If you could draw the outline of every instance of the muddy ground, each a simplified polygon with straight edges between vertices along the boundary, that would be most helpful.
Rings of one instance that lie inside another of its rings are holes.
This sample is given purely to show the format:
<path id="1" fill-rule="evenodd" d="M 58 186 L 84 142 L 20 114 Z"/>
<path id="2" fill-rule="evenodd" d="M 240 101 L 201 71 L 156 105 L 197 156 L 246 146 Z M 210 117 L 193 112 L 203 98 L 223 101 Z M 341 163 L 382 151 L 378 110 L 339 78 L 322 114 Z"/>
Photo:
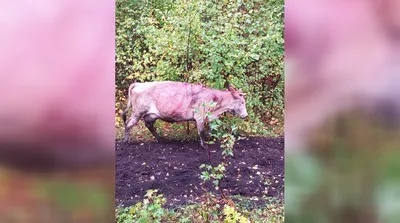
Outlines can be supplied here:
<path id="1" fill-rule="evenodd" d="M 136 142 L 129 143 L 116 142 L 116 205 L 128 206 L 142 200 L 147 189 L 158 189 L 167 199 L 168 205 L 179 205 L 195 201 L 204 193 L 205 189 L 215 192 L 211 182 L 204 184 L 200 178 L 201 171 L 198 167 L 203 163 L 209 164 L 205 151 L 200 146 L 198 141 L 170 141 L 161 143 L 153 142 L 148 143 Z M 231 164 L 227 168 L 227 176 L 221 185 L 228 195 L 254 196 L 259 197 L 263 195 L 282 198 L 284 185 L 284 138 L 251 137 L 236 142 L 234 149 L 235 157 L 230 159 Z M 217 149 L 218 145 L 211 145 L 212 162 L 215 166 L 221 160 L 221 149 Z"/>

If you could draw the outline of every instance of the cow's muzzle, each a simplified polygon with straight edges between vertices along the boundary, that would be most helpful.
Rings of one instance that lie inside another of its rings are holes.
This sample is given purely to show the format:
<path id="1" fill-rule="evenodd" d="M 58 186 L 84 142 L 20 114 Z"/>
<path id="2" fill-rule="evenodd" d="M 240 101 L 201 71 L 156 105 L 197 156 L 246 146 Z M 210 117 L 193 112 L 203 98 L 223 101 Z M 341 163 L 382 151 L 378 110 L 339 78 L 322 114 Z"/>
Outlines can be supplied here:
<path id="1" fill-rule="evenodd" d="M 247 118 L 248 115 L 247 114 L 245 115 L 240 115 L 240 118 L 243 119 Z"/>

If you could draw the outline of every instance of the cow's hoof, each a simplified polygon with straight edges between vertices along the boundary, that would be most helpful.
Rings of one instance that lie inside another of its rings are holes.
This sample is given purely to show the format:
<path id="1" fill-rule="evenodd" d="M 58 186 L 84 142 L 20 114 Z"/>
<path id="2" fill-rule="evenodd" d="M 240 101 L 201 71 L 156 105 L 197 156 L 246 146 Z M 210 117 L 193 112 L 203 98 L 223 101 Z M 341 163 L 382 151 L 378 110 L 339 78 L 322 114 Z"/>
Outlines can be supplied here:
<path id="1" fill-rule="evenodd" d="M 162 137 L 156 139 L 158 143 L 164 143 L 168 141 L 164 138 L 160 138 Z"/>

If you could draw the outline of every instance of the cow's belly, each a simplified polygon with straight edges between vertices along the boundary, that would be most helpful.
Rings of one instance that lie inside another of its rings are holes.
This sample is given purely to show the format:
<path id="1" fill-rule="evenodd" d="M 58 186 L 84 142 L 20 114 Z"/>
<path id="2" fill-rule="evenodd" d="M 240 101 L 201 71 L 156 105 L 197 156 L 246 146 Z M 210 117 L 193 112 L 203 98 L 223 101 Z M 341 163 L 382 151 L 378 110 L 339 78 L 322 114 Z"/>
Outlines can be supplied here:
<path id="1" fill-rule="evenodd" d="M 158 115 L 159 119 L 169 122 L 178 122 L 185 121 L 193 119 L 193 113 L 190 109 L 190 104 L 191 98 L 183 95 L 177 94 L 170 94 L 172 95 L 167 95 L 168 97 L 159 98 L 159 100 L 154 100 L 156 102 L 149 111 Z"/>
<path id="2" fill-rule="evenodd" d="M 159 115 L 159 119 L 169 122 L 179 122 L 184 121 L 193 120 L 193 117 L 189 116 L 187 113 L 187 112 L 176 110 L 175 111 L 165 112 L 160 112 Z"/>
<path id="3" fill-rule="evenodd" d="M 165 117 L 161 118 L 162 117 L 158 118 L 163 121 L 171 123 L 178 122 L 189 121 L 193 121 L 193 119 L 183 118 L 184 117 L 177 118 Z"/>
<path id="4" fill-rule="evenodd" d="M 168 122 L 178 122 L 194 120 L 192 116 L 186 111 L 178 110 L 177 109 L 173 110 L 167 110 L 160 109 L 154 104 L 152 105 L 151 105 L 145 116 L 150 116 L 155 119 L 159 119 Z"/>

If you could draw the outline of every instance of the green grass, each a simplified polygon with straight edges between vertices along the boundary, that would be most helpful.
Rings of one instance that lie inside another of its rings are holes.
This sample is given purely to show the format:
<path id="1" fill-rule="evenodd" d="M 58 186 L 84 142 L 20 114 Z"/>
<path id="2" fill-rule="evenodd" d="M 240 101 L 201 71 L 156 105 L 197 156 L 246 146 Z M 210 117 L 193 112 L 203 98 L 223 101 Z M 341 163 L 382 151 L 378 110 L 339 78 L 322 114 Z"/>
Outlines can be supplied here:
<path id="1" fill-rule="evenodd" d="M 165 208 L 166 199 L 161 195 L 157 195 L 155 191 L 150 191 L 142 202 L 139 202 L 132 206 L 123 208 L 117 207 L 116 219 L 117 223 L 146 222 L 194 222 L 198 223 L 213 222 L 225 222 L 232 223 L 237 222 L 272 223 L 277 223 L 284 222 L 284 210 L 283 201 L 278 199 L 265 197 L 261 198 L 253 198 L 238 196 L 233 196 L 230 198 L 222 199 L 218 198 L 211 194 L 205 194 L 199 203 L 193 203 L 178 207 L 172 208 Z"/>

